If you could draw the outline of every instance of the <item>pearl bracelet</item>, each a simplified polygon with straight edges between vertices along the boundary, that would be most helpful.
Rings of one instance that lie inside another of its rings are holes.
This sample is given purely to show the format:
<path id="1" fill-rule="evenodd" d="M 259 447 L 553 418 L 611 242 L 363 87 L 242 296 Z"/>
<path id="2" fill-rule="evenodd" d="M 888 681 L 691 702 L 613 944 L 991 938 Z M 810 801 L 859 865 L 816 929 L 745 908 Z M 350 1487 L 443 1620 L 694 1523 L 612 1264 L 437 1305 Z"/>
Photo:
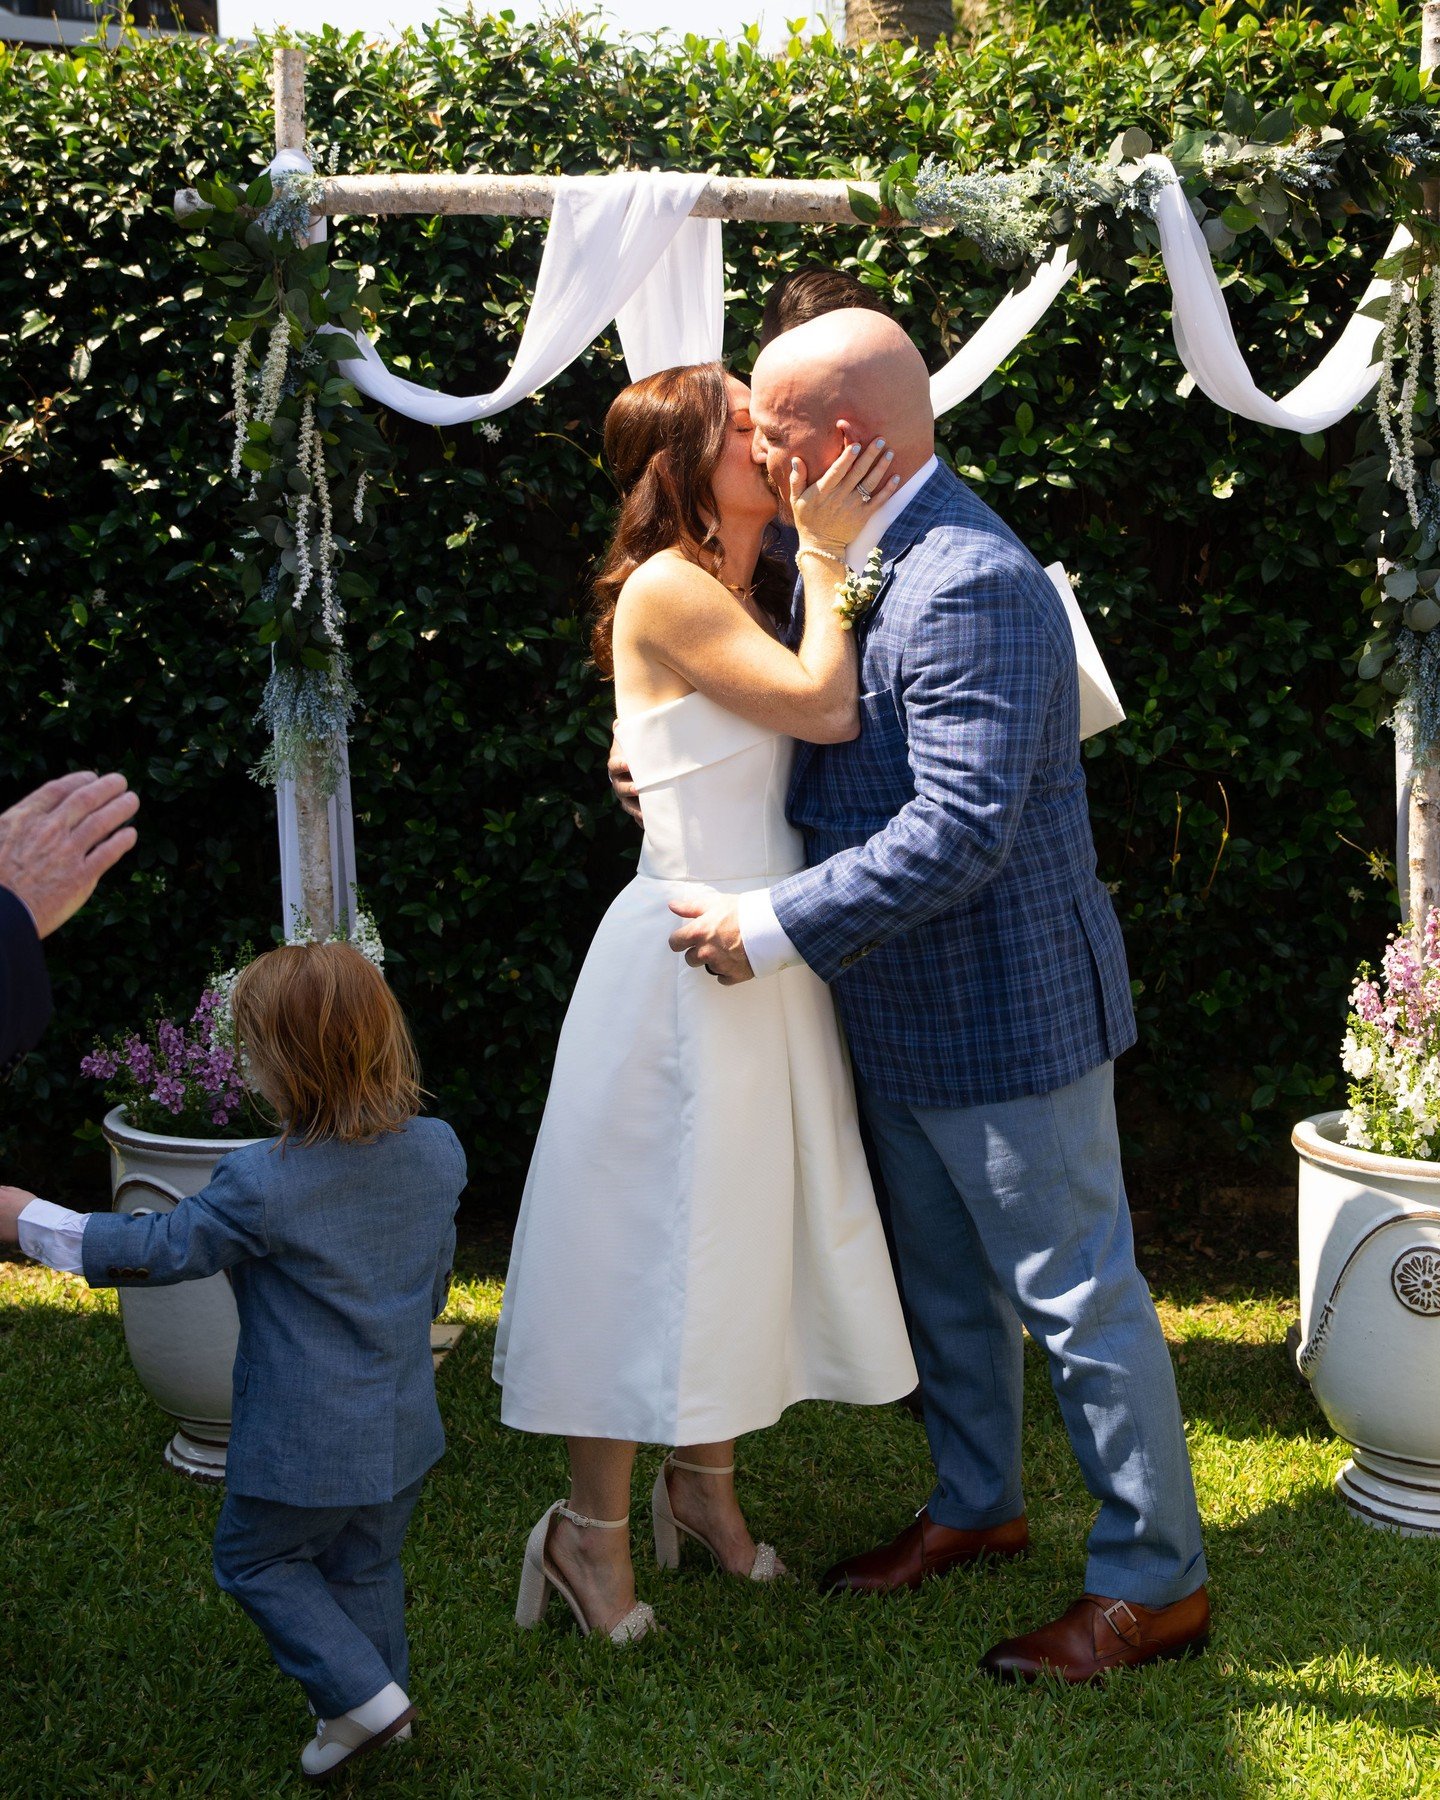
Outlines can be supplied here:
<path id="1" fill-rule="evenodd" d="M 844 567 L 846 560 L 844 554 L 825 550 L 815 546 L 804 546 L 797 550 L 796 555 L 797 563 L 806 556 L 817 557 Z"/>

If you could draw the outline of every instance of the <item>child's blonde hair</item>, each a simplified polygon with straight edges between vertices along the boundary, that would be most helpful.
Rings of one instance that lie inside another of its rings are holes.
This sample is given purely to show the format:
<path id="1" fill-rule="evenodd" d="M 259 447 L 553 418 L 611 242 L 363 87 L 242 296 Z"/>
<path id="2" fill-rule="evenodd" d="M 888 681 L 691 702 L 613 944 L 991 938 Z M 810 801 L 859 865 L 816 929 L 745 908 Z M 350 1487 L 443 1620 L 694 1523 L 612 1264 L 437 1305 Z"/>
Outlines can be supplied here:
<path id="1" fill-rule="evenodd" d="M 352 946 L 339 942 L 279 947 L 256 958 L 237 977 L 232 1002 L 237 1044 L 250 1063 L 250 1078 L 275 1107 L 283 1123 L 282 1146 L 294 1133 L 297 1143 L 308 1145 L 334 1138 L 345 1143 L 369 1142 L 384 1132 L 397 1131 L 419 1112 L 422 1092 L 419 1065 L 404 1014 L 380 971 Z"/>

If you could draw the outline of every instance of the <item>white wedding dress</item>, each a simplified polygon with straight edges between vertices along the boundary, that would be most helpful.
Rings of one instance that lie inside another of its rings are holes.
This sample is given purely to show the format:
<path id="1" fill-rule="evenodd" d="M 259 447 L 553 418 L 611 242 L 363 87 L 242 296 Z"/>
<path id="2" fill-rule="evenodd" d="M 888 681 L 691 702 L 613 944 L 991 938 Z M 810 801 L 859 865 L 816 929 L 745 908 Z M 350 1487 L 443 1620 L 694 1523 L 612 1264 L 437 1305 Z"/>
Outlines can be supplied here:
<path id="1" fill-rule="evenodd" d="M 715 1442 L 772 1424 L 789 1404 L 808 1398 L 879 1404 L 911 1391 L 917 1379 L 857 1128 L 851 1079 L 828 988 L 803 964 L 729 989 L 669 950 L 670 900 L 704 887 L 735 893 L 791 874 L 803 865 L 801 842 L 783 813 L 794 744 L 694 693 L 619 721 L 619 736 L 642 797 L 646 834 L 638 874 L 611 905 L 594 938 L 563 1025 L 551 1087 L 517 1226 L 493 1364 L 505 1423 L 527 1431 L 672 1444 Z"/>

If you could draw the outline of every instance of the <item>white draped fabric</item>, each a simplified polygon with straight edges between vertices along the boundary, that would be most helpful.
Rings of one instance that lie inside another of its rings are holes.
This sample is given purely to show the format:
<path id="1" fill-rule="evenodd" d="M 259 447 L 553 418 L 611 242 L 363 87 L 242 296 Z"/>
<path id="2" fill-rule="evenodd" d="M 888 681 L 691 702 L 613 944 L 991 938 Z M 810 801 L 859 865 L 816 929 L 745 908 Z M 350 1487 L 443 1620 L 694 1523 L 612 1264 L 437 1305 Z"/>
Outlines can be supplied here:
<path id="1" fill-rule="evenodd" d="M 364 395 L 419 422 L 447 427 L 491 417 L 540 389 L 578 357 L 610 322 L 617 321 L 631 379 L 680 363 L 716 360 L 721 352 L 723 282 L 719 221 L 693 221 L 688 216 L 707 179 L 704 175 L 660 174 L 620 171 L 608 176 L 566 178 L 560 182 L 531 306 L 512 369 L 498 388 L 485 395 L 451 395 L 392 374 L 363 333 L 355 339 L 362 359 L 349 361 L 344 373 Z"/>
<path id="2" fill-rule="evenodd" d="M 1023 288 L 1007 293 L 948 362 L 931 377 L 930 388 L 933 409 L 937 418 L 974 393 L 1035 327 L 1079 267 L 1066 247 L 1058 247 L 1051 258 L 1037 269 Z"/>
<path id="3" fill-rule="evenodd" d="M 1233 323 L 1204 238 L 1178 180 L 1172 179 L 1160 193 L 1155 212 L 1165 266 L 1172 292 L 1172 328 L 1179 357 L 1198 388 L 1220 407 L 1256 422 L 1300 433 L 1322 432 L 1353 410 L 1375 386 L 1380 372 L 1374 357 L 1380 322 L 1363 315 L 1360 308 L 1391 290 L 1388 279 L 1375 279 L 1368 286 L 1352 319 L 1315 369 L 1278 401 L 1264 394 L 1255 382 L 1237 343 Z M 1388 258 L 1413 241 L 1403 227 L 1396 231 L 1385 253 Z M 1144 166 L 1175 174 L 1172 163 L 1161 155 L 1146 156 Z"/>

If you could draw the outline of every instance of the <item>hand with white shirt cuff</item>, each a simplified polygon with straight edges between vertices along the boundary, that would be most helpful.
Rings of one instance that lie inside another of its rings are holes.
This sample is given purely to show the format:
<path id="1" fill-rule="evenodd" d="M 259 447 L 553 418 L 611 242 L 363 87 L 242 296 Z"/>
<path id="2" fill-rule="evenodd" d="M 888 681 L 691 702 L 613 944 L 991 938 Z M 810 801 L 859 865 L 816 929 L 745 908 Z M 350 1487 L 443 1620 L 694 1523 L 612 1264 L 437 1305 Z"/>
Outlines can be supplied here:
<path id="1" fill-rule="evenodd" d="M 18 1188 L 0 1185 L 0 1244 L 18 1245 L 24 1255 L 57 1271 L 74 1274 L 83 1274 L 82 1242 L 87 1215 L 54 1205 Z"/>
<path id="2" fill-rule="evenodd" d="M 20 1216 L 36 1197 L 32 1194 L 15 1187 L 0 1185 L 0 1243 L 16 1245 L 20 1243 L 18 1225 Z"/>
<path id="3" fill-rule="evenodd" d="M 708 894 L 670 902 L 670 910 L 686 922 L 669 937 L 669 948 L 685 955 L 687 963 L 714 976 L 725 987 L 758 977 L 771 975 L 801 959 L 776 919 L 766 890 L 753 890 L 737 895 Z"/>
<path id="4" fill-rule="evenodd" d="M 744 950 L 756 979 L 764 979 L 803 960 L 779 922 L 767 889 L 748 890 L 738 896 L 738 924 Z"/>

